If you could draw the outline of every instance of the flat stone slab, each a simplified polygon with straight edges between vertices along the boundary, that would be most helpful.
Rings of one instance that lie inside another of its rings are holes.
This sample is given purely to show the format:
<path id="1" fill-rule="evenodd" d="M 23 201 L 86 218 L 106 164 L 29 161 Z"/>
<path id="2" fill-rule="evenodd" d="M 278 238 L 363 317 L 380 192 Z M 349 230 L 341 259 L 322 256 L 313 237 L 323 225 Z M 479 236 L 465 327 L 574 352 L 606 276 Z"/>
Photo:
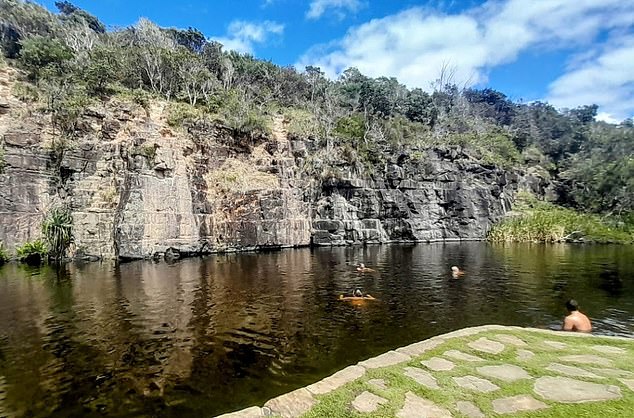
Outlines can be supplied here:
<path id="1" fill-rule="evenodd" d="M 431 374 L 421 369 L 414 367 L 408 367 L 404 369 L 404 374 L 409 377 L 415 381 L 419 384 L 431 389 L 440 389 L 436 380 Z"/>
<path id="2" fill-rule="evenodd" d="M 618 380 L 630 389 L 630 390 L 634 391 L 634 379 L 620 379 Z"/>
<path id="3" fill-rule="evenodd" d="M 505 348 L 504 344 L 494 341 L 484 337 L 468 344 L 468 346 L 476 350 L 492 354 L 498 354 L 502 352 Z"/>
<path id="4" fill-rule="evenodd" d="M 357 411 L 363 413 L 370 413 L 375 411 L 379 406 L 388 402 L 389 401 L 372 393 L 365 391 L 357 396 L 352 402 L 352 407 Z"/>
<path id="5" fill-rule="evenodd" d="M 522 361 L 527 361 L 533 358 L 535 355 L 534 353 L 528 350 L 525 350 L 521 349 L 517 351 L 517 360 Z"/>
<path id="6" fill-rule="evenodd" d="M 546 399 L 563 403 L 579 403 L 611 400 L 621 398 L 620 388 L 616 386 L 587 382 L 564 377 L 541 377 L 534 383 L 534 391 L 543 398 Z"/>
<path id="7" fill-rule="evenodd" d="M 516 346 L 517 347 L 526 347 L 527 343 L 519 338 L 513 335 L 503 334 L 497 334 L 493 337 L 497 340 L 503 343 Z"/>
<path id="8" fill-rule="evenodd" d="M 616 355 L 620 354 L 624 354 L 627 352 L 625 349 L 617 347 L 601 345 L 596 345 L 591 347 L 592 350 L 605 354 L 614 354 Z"/>
<path id="9" fill-rule="evenodd" d="M 322 380 L 313 384 L 309 385 L 306 389 L 315 395 L 325 394 L 337 389 L 342 386 L 359 378 L 365 374 L 366 369 L 357 365 L 353 365 L 341 370 Z"/>
<path id="10" fill-rule="evenodd" d="M 310 392 L 305 387 L 270 400 L 263 405 L 269 409 L 275 414 L 279 415 L 284 418 L 293 418 L 298 417 L 307 412 L 317 403 Z"/>
<path id="11" fill-rule="evenodd" d="M 261 408 L 257 407 L 251 407 L 243 410 L 231 413 L 224 414 L 217 417 L 218 418 L 257 418 L 264 417 L 264 414 Z"/>
<path id="12" fill-rule="evenodd" d="M 504 365 L 492 366 L 488 366 L 478 367 L 476 370 L 481 374 L 485 376 L 495 378 L 507 382 L 513 382 L 519 380 L 526 379 L 530 379 L 531 377 L 525 370 L 517 366 L 509 364 L 502 364 Z"/>
<path id="13" fill-rule="evenodd" d="M 482 358 L 468 354 L 462 352 L 457 350 L 450 350 L 443 353 L 444 356 L 451 358 L 455 360 L 463 361 L 468 362 L 481 362 L 485 360 Z"/>
<path id="14" fill-rule="evenodd" d="M 382 379 L 370 379 L 367 383 L 373 386 L 378 389 L 383 390 L 387 390 L 388 388 L 387 383 Z"/>
<path id="15" fill-rule="evenodd" d="M 483 418 L 486 416 L 482 412 L 476 405 L 471 402 L 463 401 L 459 401 L 456 405 L 456 409 L 461 413 L 466 416 L 470 418 Z"/>
<path id="16" fill-rule="evenodd" d="M 487 393 L 495 391 L 500 389 L 500 387 L 489 381 L 478 377 L 467 375 L 469 376 L 455 377 L 452 378 L 455 383 L 459 386 L 470 390 L 483 393 Z"/>
<path id="17" fill-rule="evenodd" d="M 597 379 L 604 379 L 605 377 L 596 374 L 586 370 L 576 367 L 567 365 L 563 365 L 558 363 L 552 363 L 545 369 L 550 371 L 574 377 L 581 377 Z"/>
<path id="18" fill-rule="evenodd" d="M 437 405 L 432 402 L 419 397 L 411 392 L 406 393 L 404 407 L 399 411 L 398 411 L 396 416 L 399 418 L 419 418 L 423 417 L 428 418 L 451 418 L 452 416 L 448 410 Z"/>
<path id="19" fill-rule="evenodd" d="M 602 368 L 591 368 L 589 369 L 596 373 L 606 376 L 610 377 L 625 378 L 634 378 L 634 373 L 627 371 L 618 369 Z"/>
<path id="20" fill-rule="evenodd" d="M 430 350 L 431 350 L 444 343 L 445 343 L 445 340 L 437 339 L 439 340 L 429 340 L 411 344 L 407 346 L 399 348 L 394 351 L 400 353 L 414 357 L 419 356 Z"/>
<path id="21" fill-rule="evenodd" d="M 506 414 L 544 409 L 548 408 L 548 405 L 527 395 L 519 395 L 516 396 L 499 399 L 492 401 L 492 405 L 495 412 L 499 414 Z"/>
<path id="22" fill-rule="evenodd" d="M 421 361 L 424 366 L 434 371 L 448 371 L 452 370 L 456 365 L 452 362 L 441 358 L 435 357 L 430 358 L 432 359 Z"/>
<path id="23" fill-rule="evenodd" d="M 565 349 L 567 346 L 567 344 L 559 342 L 547 340 L 545 340 L 544 343 L 547 346 L 554 349 L 559 350 Z"/>
<path id="24" fill-rule="evenodd" d="M 571 355 L 567 356 L 560 357 L 560 360 L 566 362 L 570 362 L 582 364 L 586 364 L 602 366 L 612 366 L 612 361 L 608 359 L 594 355 Z"/>
<path id="25" fill-rule="evenodd" d="M 388 352 L 373 358 L 360 362 L 359 365 L 368 369 L 373 369 L 390 366 L 404 362 L 408 361 L 412 358 L 408 355 L 394 351 L 390 351 Z"/>

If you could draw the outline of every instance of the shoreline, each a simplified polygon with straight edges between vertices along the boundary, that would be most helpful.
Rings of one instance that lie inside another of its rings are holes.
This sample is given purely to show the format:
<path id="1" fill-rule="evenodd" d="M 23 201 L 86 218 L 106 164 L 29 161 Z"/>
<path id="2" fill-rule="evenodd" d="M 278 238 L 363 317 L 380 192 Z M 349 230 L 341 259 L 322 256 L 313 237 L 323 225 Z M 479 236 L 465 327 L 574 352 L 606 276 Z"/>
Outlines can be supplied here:
<path id="1" fill-rule="evenodd" d="M 578 333 L 514 326 L 492 325 L 465 328 L 439 335 L 395 349 L 344 368 L 312 384 L 281 395 L 265 402 L 263 406 L 254 406 L 216 416 L 216 418 L 253 418 L 271 416 L 281 416 L 287 418 L 298 417 L 309 411 L 319 403 L 317 396 L 326 395 L 362 377 L 370 370 L 406 363 L 450 340 L 473 336 L 482 333 L 494 331 L 500 332 L 507 331 L 537 333 L 546 336 L 557 336 L 569 338 L 600 338 L 605 340 L 634 342 L 632 338 L 617 336 L 596 335 L 589 333 Z"/>

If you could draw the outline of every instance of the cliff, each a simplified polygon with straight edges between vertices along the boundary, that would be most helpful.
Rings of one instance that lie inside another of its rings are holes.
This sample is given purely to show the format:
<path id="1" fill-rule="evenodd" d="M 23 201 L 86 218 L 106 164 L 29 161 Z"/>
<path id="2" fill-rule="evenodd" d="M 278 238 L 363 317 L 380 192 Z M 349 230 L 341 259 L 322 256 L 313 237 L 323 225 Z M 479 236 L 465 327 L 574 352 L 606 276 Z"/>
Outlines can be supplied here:
<path id="1" fill-rule="evenodd" d="M 132 101 L 117 98 L 89 107 L 80 118 L 77 138 L 63 143 L 49 116 L 11 94 L 16 71 L 5 67 L 0 78 L 0 142 L 4 152 L 4 168 L 0 175 L 0 238 L 10 250 L 20 243 L 39 237 L 42 217 L 53 204 L 69 204 L 73 217 L 76 253 L 104 257 L 139 258 L 172 253 L 196 254 L 213 252 L 299 246 L 479 239 L 511 208 L 512 199 L 520 184 L 540 189 L 534 178 L 523 178 L 517 173 L 482 163 L 460 147 L 384 149 L 384 162 L 367 170 L 359 169 L 333 150 L 325 152 L 317 139 L 288 136 L 283 116 L 272 116 L 272 133 L 260 135 L 244 134 L 211 121 L 174 129 L 168 123 L 168 105 L 157 101 L 145 109 Z"/>

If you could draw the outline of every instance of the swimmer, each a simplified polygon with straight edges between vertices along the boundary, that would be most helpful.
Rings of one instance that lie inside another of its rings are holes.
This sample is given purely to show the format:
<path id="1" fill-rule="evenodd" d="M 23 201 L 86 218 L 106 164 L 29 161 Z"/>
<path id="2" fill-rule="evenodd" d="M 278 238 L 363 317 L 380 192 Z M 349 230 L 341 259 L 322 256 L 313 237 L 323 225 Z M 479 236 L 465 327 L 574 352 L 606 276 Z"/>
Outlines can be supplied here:
<path id="1" fill-rule="evenodd" d="M 451 267 L 452 275 L 455 279 L 456 278 L 465 274 L 464 271 L 460 270 L 457 266 L 453 266 Z"/>
<path id="2" fill-rule="evenodd" d="M 578 304 L 576 300 L 572 299 L 567 301 L 565 305 L 567 310 L 569 314 L 566 317 L 564 321 L 563 328 L 561 328 L 565 331 L 570 331 L 583 332 L 588 333 L 592 331 L 592 327 L 590 319 L 586 315 L 582 313 L 578 310 Z"/>
<path id="3" fill-rule="evenodd" d="M 365 266 L 363 263 L 359 263 L 359 264 L 356 269 L 359 272 L 373 272 L 374 270 Z"/>

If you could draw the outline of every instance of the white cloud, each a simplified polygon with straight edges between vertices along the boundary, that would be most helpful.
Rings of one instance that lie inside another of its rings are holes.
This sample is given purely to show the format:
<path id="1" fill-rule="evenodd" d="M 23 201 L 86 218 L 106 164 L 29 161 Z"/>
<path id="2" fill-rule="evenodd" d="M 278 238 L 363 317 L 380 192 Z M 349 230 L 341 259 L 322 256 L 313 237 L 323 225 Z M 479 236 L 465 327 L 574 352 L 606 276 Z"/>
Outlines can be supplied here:
<path id="1" fill-rule="evenodd" d="M 273 21 L 266 21 L 257 23 L 244 21 L 234 21 L 229 25 L 226 36 L 212 39 L 223 44 L 226 50 L 233 50 L 242 53 L 253 53 L 255 44 L 263 44 L 272 36 L 281 36 L 284 31 L 284 25 Z"/>
<path id="2" fill-rule="evenodd" d="M 361 8 L 362 4 L 361 0 L 312 0 L 309 6 L 308 12 L 306 13 L 306 17 L 310 19 L 318 19 L 329 9 L 334 10 L 342 16 L 347 11 L 354 12 Z"/>
<path id="3" fill-rule="evenodd" d="M 634 115 L 634 35 L 625 35 L 609 41 L 604 46 L 594 57 L 586 55 L 585 59 L 575 59 L 568 70 L 549 86 L 548 101 L 559 107 L 575 107 L 581 104 L 598 104 L 603 112 L 597 117 L 602 120 L 614 122 L 619 121 Z"/>
<path id="4" fill-rule="evenodd" d="M 518 55 L 528 49 L 545 51 L 566 48 L 581 48 L 595 43 L 600 35 L 609 32 L 629 33 L 634 23 L 634 0 L 519 0 L 490 0 L 481 6 L 469 9 L 459 14 L 447 14 L 424 7 L 411 8 L 397 14 L 374 20 L 350 29 L 342 39 L 312 48 L 300 60 L 297 66 L 314 65 L 321 67 L 329 76 L 335 77 L 348 67 L 357 67 L 361 72 L 370 76 L 394 76 L 409 86 L 429 89 L 443 67 L 449 65 L 455 69 L 454 83 L 472 85 L 485 82 L 490 68 L 517 60 Z M 630 74 L 634 72 L 630 63 Z"/>

